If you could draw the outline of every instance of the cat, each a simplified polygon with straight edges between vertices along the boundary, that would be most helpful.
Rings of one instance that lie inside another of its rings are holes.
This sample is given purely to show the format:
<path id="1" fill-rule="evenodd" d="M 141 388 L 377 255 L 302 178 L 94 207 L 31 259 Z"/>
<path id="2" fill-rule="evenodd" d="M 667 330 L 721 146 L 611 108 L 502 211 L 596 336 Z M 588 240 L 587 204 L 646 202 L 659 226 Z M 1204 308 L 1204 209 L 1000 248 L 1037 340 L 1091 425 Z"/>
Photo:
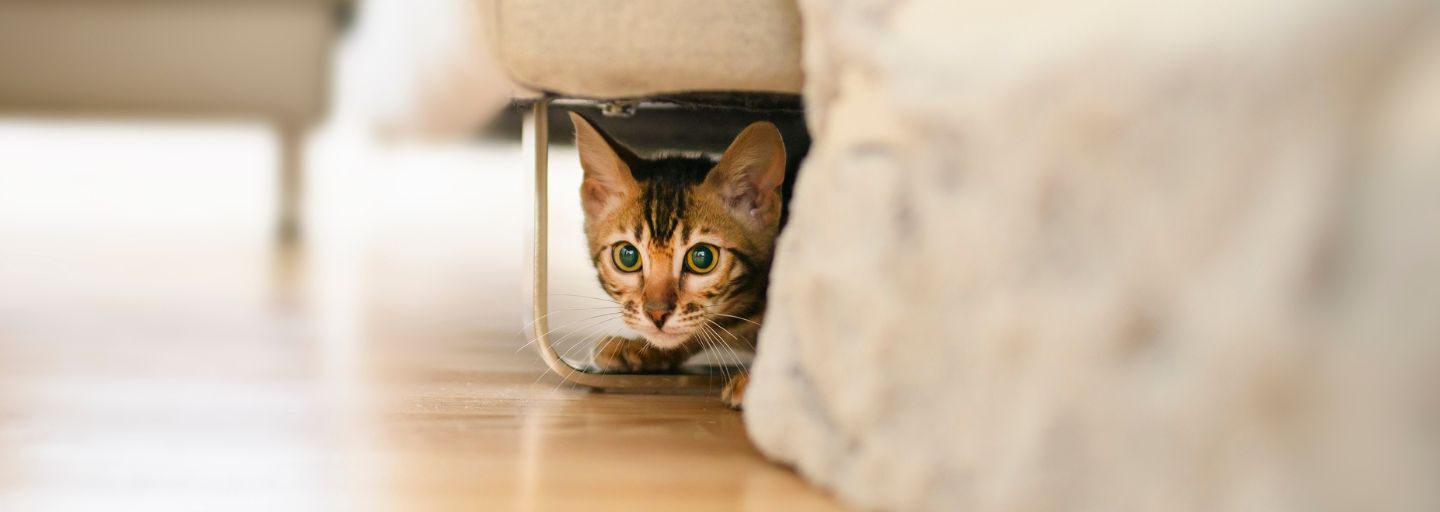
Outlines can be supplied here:
<path id="1" fill-rule="evenodd" d="M 753 350 L 764 311 L 770 264 L 785 205 L 781 190 L 786 178 L 787 159 L 780 131 L 764 120 L 745 127 L 720 157 L 671 154 L 642 157 L 604 133 L 582 115 L 570 113 L 584 177 L 580 189 L 590 256 L 602 288 L 619 304 L 622 320 L 644 338 L 608 337 L 596 345 L 593 361 L 598 370 L 609 372 L 647 372 L 672 370 L 703 349 L 724 346 Z M 730 378 L 722 390 L 721 399 L 733 409 L 741 408 L 749 373 L 743 371 Z"/>

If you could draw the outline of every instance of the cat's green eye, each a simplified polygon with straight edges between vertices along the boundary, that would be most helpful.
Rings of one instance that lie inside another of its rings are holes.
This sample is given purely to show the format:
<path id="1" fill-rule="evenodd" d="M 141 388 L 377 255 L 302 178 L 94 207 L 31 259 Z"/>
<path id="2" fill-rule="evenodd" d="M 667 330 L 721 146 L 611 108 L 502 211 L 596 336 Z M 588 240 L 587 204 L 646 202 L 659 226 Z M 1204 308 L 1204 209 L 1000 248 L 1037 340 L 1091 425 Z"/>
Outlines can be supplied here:
<path id="1" fill-rule="evenodd" d="M 615 265 L 621 270 L 625 272 L 633 272 L 641 269 L 641 263 L 639 251 L 635 246 L 627 242 L 622 242 L 615 245 L 612 252 Z"/>
<path id="2" fill-rule="evenodd" d="M 715 268 L 717 261 L 717 251 L 715 247 L 707 244 L 698 244 L 692 248 L 686 256 L 685 263 L 688 269 L 692 272 L 699 274 L 704 274 L 710 272 Z"/>

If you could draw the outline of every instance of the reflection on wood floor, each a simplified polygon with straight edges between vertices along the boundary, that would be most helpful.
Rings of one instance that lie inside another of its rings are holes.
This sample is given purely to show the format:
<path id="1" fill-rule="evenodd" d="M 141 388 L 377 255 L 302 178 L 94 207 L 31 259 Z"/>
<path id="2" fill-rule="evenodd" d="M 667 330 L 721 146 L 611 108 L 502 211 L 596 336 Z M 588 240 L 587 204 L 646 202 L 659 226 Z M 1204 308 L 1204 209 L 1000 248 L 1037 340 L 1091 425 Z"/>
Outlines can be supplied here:
<path id="1" fill-rule="evenodd" d="M 263 199 L 243 207 L 266 191 L 263 173 L 248 168 L 198 179 L 175 173 L 179 186 L 116 188 L 108 206 L 84 206 L 61 193 L 73 186 L 90 195 L 82 171 L 64 180 L 55 176 L 87 165 L 59 148 L 86 142 L 51 136 L 56 147 L 31 148 L 45 155 L 16 163 L 14 155 L 38 143 L 0 137 L 0 201 L 26 195 L 24 206 L 0 206 L 0 510 L 831 510 L 836 505 L 787 470 L 765 462 L 747 443 L 740 417 L 710 397 L 592 393 L 562 385 L 546 375 L 535 353 L 520 348 L 520 216 L 510 212 L 518 180 L 509 174 L 475 172 L 476 168 L 512 165 L 475 151 L 405 163 L 406 187 L 432 209 L 371 208 L 376 202 L 323 194 L 352 184 L 400 181 L 382 170 L 316 170 L 316 178 L 340 184 L 312 187 L 334 211 L 318 214 L 307 250 L 279 255 L 270 248 Z M 157 179 L 143 167 L 195 166 L 226 159 L 222 151 L 266 151 L 268 142 L 244 131 L 216 150 L 195 152 L 195 161 L 174 161 L 172 156 L 134 155 L 131 180 Z M 164 204 L 168 194 L 184 196 L 166 216 L 117 218 L 131 203 Z M 346 203 L 372 214 L 345 228 Z M 207 204 L 232 209 L 233 217 L 185 209 Z"/>

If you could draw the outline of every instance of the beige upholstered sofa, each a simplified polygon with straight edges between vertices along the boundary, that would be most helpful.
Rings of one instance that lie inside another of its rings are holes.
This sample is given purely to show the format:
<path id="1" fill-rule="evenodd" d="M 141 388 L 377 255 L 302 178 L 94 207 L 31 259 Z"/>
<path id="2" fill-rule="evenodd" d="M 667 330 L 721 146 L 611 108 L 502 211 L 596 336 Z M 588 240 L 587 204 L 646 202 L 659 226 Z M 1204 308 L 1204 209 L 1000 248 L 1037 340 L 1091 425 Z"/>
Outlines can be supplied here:
<path id="1" fill-rule="evenodd" d="M 802 84 L 801 59 L 801 21 L 793 0 L 739 0 L 720 2 L 701 0 L 598 0 L 578 3 L 562 0 L 488 0 L 481 3 L 495 57 L 512 81 L 531 90 L 585 98 L 629 98 L 668 93 L 721 91 L 799 93 Z"/>

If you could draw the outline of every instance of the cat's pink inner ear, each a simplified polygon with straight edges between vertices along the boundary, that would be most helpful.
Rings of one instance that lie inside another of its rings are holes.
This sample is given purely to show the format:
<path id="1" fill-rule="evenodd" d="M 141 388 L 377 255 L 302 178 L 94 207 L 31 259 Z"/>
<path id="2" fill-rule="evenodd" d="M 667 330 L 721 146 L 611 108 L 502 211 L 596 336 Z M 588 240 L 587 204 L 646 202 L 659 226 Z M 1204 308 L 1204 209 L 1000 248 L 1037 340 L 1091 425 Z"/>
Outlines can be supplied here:
<path id="1" fill-rule="evenodd" d="M 584 177 L 581 187 L 581 199 L 587 217 L 594 218 L 602 215 L 617 206 L 632 194 L 638 193 L 639 188 L 629 168 L 617 152 L 600 133 L 597 129 L 581 116 L 572 112 L 570 116 L 576 130 L 576 142 Z"/>
<path id="2" fill-rule="evenodd" d="M 779 190 L 785 178 L 785 150 L 781 134 L 773 124 L 762 121 L 751 124 L 740 133 L 725 152 L 717 166 L 705 180 L 717 189 L 728 207 L 735 213 L 764 226 L 774 226 L 778 221 L 782 202 Z"/>

